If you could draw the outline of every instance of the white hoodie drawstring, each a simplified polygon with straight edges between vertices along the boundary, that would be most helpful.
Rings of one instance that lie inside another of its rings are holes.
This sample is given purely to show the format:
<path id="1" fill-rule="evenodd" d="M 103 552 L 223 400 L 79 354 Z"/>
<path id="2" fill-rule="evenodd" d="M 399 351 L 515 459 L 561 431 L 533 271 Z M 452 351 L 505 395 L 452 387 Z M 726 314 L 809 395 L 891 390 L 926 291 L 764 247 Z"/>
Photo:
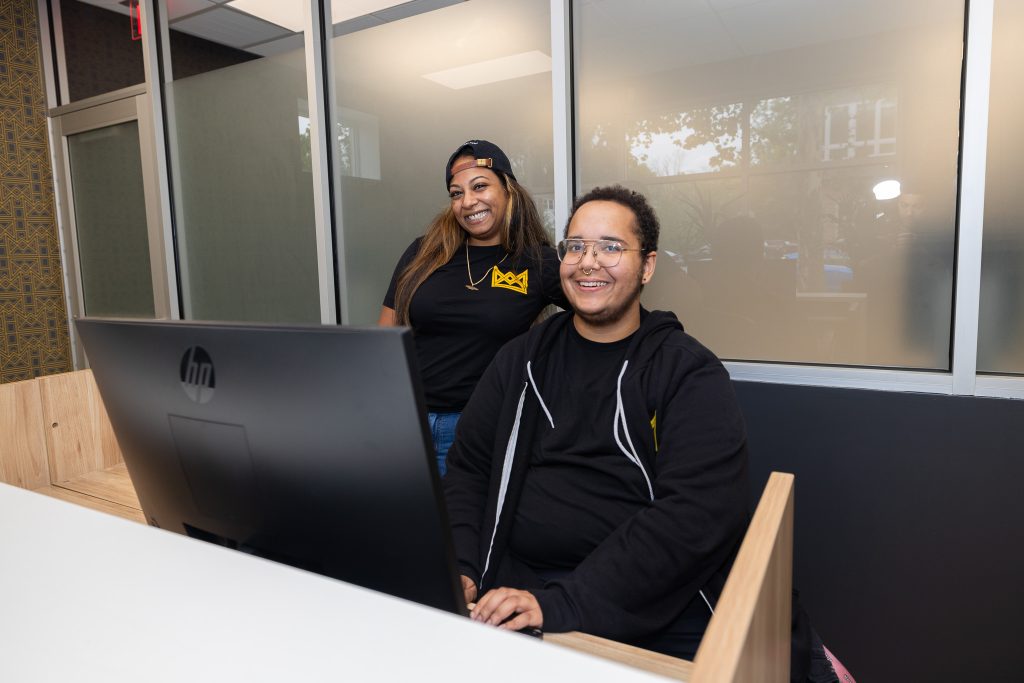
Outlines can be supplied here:
<path id="1" fill-rule="evenodd" d="M 614 434 L 617 444 L 622 451 L 642 472 L 648 487 L 650 499 L 654 500 L 653 489 L 648 475 L 637 454 L 628 431 L 621 393 L 621 382 L 630 361 L 626 360 L 618 376 L 616 395 L 616 412 L 614 422 Z M 628 452 L 619 438 L 618 431 L 620 422 L 629 447 Z M 698 591 L 713 617 L 714 610 L 703 590 Z"/>
<path id="2" fill-rule="evenodd" d="M 613 420 L 613 434 L 617 444 L 625 456 L 639 468 L 645 480 L 649 493 L 650 500 L 654 500 L 653 488 L 646 470 L 642 464 L 630 437 L 626 421 L 621 393 L 621 382 L 630 361 L 625 360 L 618 376 L 616 390 L 616 405 L 615 416 Z M 625 436 L 629 449 L 624 446 L 619 436 L 620 422 L 622 431 Z"/>
<path id="3" fill-rule="evenodd" d="M 553 419 L 540 394 L 532 373 L 531 363 L 527 361 L 527 370 L 529 381 L 525 383 L 520 396 L 512 429 L 506 448 L 499 487 L 497 504 L 494 525 L 482 575 L 486 575 L 488 569 L 497 529 L 504 503 L 510 478 L 515 451 L 517 446 L 523 408 L 525 401 L 528 387 L 532 387 L 540 405 L 552 428 L 554 428 Z"/>
<path id="4" fill-rule="evenodd" d="M 529 360 L 526 367 L 529 379 L 529 382 L 552 428 L 555 427 L 552 416 L 543 400 L 532 374 L 532 364 Z"/>
<path id="5" fill-rule="evenodd" d="M 494 524 L 481 578 L 487 573 L 496 534 L 508 487 L 515 451 L 517 445 L 522 412 L 527 392 L 527 387 L 524 383 L 517 407 L 515 419 L 506 449 L 504 458 L 496 508 Z"/>

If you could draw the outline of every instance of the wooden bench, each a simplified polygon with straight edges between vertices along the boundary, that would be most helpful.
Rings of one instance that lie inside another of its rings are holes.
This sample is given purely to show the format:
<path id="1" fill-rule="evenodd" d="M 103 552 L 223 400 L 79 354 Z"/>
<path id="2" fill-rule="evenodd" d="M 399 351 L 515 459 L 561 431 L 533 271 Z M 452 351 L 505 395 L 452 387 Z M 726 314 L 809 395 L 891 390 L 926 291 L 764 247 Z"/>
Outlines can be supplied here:
<path id="1" fill-rule="evenodd" d="M 0 469 L 0 481 L 144 523 L 139 503 L 127 474 L 121 453 L 90 369 L 0 385 Z"/>

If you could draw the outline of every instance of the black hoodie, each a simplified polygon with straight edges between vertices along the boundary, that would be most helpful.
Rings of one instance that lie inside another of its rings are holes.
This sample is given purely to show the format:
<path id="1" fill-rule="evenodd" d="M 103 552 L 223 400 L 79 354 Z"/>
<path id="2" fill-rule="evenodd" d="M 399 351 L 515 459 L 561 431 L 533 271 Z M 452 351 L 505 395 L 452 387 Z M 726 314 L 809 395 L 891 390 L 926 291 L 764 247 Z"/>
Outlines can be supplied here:
<path id="1" fill-rule="evenodd" d="M 558 314 L 505 345 L 483 375 L 458 424 L 456 441 L 449 453 L 444 487 L 460 571 L 476 583 L 481 594 L 500 585 L 531 590 L 543 611 L 544 629 L 550 632 L 577 630 L 628 642 L 642 640 L 669 626 L 698 594 L 712 607 L 717 600 L 748 522 L 748 461 L 745 430 L 728 375 L 718 358 L 687 334 L 673 313 L 642 311 L 641 327 L 631 341 L 618 385 L 608 387 L 606 400 L 617 402 L 615 431 L 624 456 L 642 467 L 651 484 L 652 501 L 613 532 L 568 575 L 539 587 L 509 584 L 505 553 L 515 509 L 529 463 L 536 430 L 552 429 L 552 418 L 543 402 L 544 390 L 532 380 L 541 376 L 552 342 L 572 324 L 572 312 Z"/>

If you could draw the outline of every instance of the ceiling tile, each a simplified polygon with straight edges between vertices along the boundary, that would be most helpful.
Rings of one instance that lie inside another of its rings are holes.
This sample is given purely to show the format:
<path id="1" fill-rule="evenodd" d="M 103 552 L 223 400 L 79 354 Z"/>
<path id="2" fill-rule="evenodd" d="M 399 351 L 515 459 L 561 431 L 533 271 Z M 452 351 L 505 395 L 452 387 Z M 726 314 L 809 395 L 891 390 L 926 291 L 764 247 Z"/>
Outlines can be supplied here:
<path id="1" fill-rule="evenodd" d="M 239 48 L 280 38 L 292 34 L 287 29 L 225 7 L 221 7 L 177 21 L 174 25 L 174 29 L 187 33 L 221 44 Z"/>

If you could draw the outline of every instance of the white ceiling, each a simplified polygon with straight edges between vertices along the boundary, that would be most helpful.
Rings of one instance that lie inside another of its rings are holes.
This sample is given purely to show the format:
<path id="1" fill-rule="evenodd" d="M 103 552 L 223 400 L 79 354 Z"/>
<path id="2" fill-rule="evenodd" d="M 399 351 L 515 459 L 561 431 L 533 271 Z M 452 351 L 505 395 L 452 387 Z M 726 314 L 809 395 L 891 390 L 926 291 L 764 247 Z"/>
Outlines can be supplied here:
<path id="1" fill-rule="evenodd" d="M 245 12 L 230 5 L 231 0 L 164 0 L 163 5 L 166 9 L 171 29 L 192 35 L 224 45 L 266 56 L 302 47 L 302 38 L 290 28 L 301 24 L 302 0 L 270 0 L 279 13 L 283 6 L 294 5 L 283 12 L 283 26 Z M 465 0 L 391 0 L 391 6 L 376 10 L 335 24 L 335 35 L 386 23 L 456 3 Z M 387 3 L 380 0 L 334 0 L 339 10 L 335 14 L 373 8 Z M 78 0 L 85 3 L 126 15 L 130 13 L 125 0 Z M 288 15 L 295 16 L 297 20 L 287 20 Z"/>
<path id="2" fill-rule="evenodd" d="M 591 68 L 614 72 L 625 65 L 633 72 L 638 64 L 659 65 L 659 70 L 726 60 L 942 22 L 963 12 L 963 0 L 631 0 L 579 0 L 575 13 L 577 46 Z M 225 4 L 230 0 L 164 0 L 173 29 L 265 56 L 301 46 L 301 37 L 284 27 L 247 14 Z M 349 33 L 464 1 L 460 0 L 413 0 L 334 25 L 334 36 Z M 122 0 L 82 0 L 87 3 L 124 14 L 129 12 Z M 501 43 L 503 35 L 492 26 L 504 26 L 498 19 L 482 34 Z M 587 49 L 588 43 L 600 41 L 600 50 Z M 273 0 L 294 3 L 299 7 L 301 0 Z"/>

